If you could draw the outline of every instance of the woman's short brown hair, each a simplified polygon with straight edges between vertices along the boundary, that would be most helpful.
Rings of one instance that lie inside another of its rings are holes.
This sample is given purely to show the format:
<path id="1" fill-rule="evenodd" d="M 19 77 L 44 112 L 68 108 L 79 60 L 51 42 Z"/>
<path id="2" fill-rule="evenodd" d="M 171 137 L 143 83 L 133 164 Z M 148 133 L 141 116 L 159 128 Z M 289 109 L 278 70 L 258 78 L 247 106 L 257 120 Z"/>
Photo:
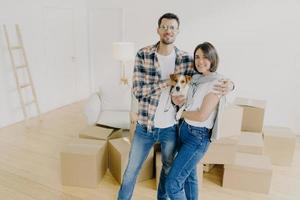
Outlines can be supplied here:
<path id="1" fill-rule="evenodd" d="M 204 55 L 211 63 L 210 72 L 214 72 L 216 71 L 218 67 L 219 59 L 218 54 L 215 48 L 212 44 L 208 42 L 205 42 L 200 44 L 195 48 L 194 53 L 194 69 L 198 72 L 196 68 L 195 61 L 195 56 L 198 49 L 201 49 Z"/>

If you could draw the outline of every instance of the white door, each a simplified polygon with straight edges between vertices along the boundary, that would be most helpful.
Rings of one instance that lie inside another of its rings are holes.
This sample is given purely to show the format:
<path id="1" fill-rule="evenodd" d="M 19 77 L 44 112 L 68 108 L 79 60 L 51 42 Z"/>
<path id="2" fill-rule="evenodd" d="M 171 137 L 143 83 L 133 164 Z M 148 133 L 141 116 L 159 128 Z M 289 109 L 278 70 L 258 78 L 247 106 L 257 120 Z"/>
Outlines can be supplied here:
<path id="1" fill-rule="evenodd" d="M 45 35 L 45 55 L 47 68 L 46 72 L 48 89 L 47 93 L 49 96 L 49 104 L 50 108 L 54 108 L 68 104 L 73 102 L 77 100 L 77 96 L 78 73 L 77 75 L 78 70 L 76 62 L 76 51 L 74 27 L 74 22 L 73 9 L 69 8 L 54 8 L 46 7 L 45 10 L 45 23 L 44 27 Z"/>
<path id="2" fill-rule="evenodd" d="M 89 10 L 89 44 L 90 52 L 91 74 L 92 91 L 96 91 L 100 90 L 101 94 L 101 110 L 130 110 L 130 87 L 122 87 L 120 84 L 120 79 L 121 73 L 120 62 L 113 59 L 112 52 L 112 46 L 113 42 L 121 41 L 122 37 L 122 25 L 123 27 L 122 9 L 114 9 L 93 9 Z"/>
<path id="3" fill-rule="evenodd" d="M 89 12 L 89 44 L 90 52 L 91 74 L 92 90 L 97 91 L 100 87 L 105 88 L 114 87 L 114 88 L 119 86 L 120 72 L 120 68 L 117 61 L 113 59 L 112 54 L 112 43 L 114 42 L 121 41 L 122 33 L 122 9 L 90 9 Z"/>

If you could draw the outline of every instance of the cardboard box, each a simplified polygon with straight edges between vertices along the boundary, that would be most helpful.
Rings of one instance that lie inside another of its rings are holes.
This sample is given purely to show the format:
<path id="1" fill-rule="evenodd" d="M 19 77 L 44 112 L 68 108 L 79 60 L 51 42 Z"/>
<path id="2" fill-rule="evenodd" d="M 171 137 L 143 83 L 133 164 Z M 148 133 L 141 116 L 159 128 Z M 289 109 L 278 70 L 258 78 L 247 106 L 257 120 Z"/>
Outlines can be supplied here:
<path id="1" fill-rule="evenodd" d="M 130 149 L 130 143 L 128 138 L 119 138 L 117 139 L 113 139 L 109 141 L 109 168 L 111 173 L 120 184 L 122 181 L 123 175 L 127 166 Z M 146 180 L 153 178 L 153 174 L 154 158 L 153 148 L 152 148 L 149 153 L 149 154 L 142 167 L 140 171 L 139 175 L 137 179 L 138 182 Z"/>
<path id="2" fill-rule="evenodd" d="M 228 165 L 224 165 L 223 187 L 228 188 L 241 190 L 262 193 L 268 193 L 271 185 L 272 169 L 270 158 L 264 155 L 258 155 L 241 153 L 237 153 L 236 158 L 233 164 Z"/>
<path id="3" fill-rule="evenodd" d="M 200 161 L 197 165 L 197 171 L 198 179 L 198 183 L 199 187 L 201 187 L 203 182 L 203 165 Z"/>
<path id="4" fill-rule="evenodd" d="M 203 158 L 201 161 L 204 164 L 230 164 L 234 162 L 235 156 L 237 149 L 238 137 L 234 136 L 235 137 L 222 138 L 218 140 L 214 141 L 210 144 L 208 149 Z"/>
<path id="5" fill-rule="evenodd" d="M 98 183 L 102 179 L 106 172 L 108 167 L 107 158 L 107 141 L 84 139 L 79 138 L 72 141 L 63 148 L 60 155 L 61 159 L 61 172 L 62 184 L 71 186 L 92 187 L 97 187 Z"/>
<path id="6" fill-rule="evenodd" d="M 79 133 L 79 137 L 81 138 L 92 139 L 102 140 L 106 140 L 123 137 L 122 129 L 114 129 L 106 128 L 98 126 L 88 126 Z"/>
<path id="7" fill-rule="evenodd" d="M 288 128 L 283 127 L 267 126 L 268 127 L 264 127 L 263 131 L 264 143 L 264 153 L 270 157 L 272 162 L 272 164 L 286 166 L 291 164 L 292 162 L 296 144 L 296 135 Z"/>
<path id="8" fill-rule="evenodd" d="M 156 172 L 155 170 L 156 176 L 156 188 L 158 188 L 160 177 L 161 172 L 162 168 L 161 156 L 161 152 L 156 152 L 155 156 L 156 158 L 155 157 Z M 203 164 L 199 162 L 197 165 L 197 168 L 198 182 L 200 188 L 202 186 L 203 178 Z"/>
<path id="9" fill-rule="evenodd" d="M 123 137 L 123 129 L 114 129 L 97 126 L 88 126 L 79 133 L 79 138 L 90 139 L 101 140 L 105 140 L 107 141 L 111 139 L 114 139 Z M 107 160 L 109 166 L 110 159 L 109 161 L 109 156 L 107 157 L 108 161 Z"/>
<path id="10" fill-rule="evenodd" d="M 264 120 L 264 116 L 266 105 L 266 101 L 243 98 L 236 98 L 234 103 L 239 106 L 243 107 L 244 109 L 243 113 L 242 126 L 242 131 L 246 131 L 253 132 L 261 133 L 262 131 Z"/>
<path id="11" fill-rule="evenodd" d="M 257 154 L 262 155 L 264 150 L 264 144 L 262 134 L 258 134 L 253 132 L 241 132 L 243 133 L 239 136 L 239 140 L 237 146 L 237 151 L 241 153 L 246 153 Z"/>
<path id="12" fill-rule="evenodd" d="M 231 105 L 229 105 L 224 108 L 223 112 L 221 112 L 221 116 L 219 116 L 220 121 L 219 122 L 219 129 L 221 134 L 221 138 L 233 136 L 242 134 L 241 133 L 242 122 L 243 112 L 243 108 L 239 107 L 241 106 Z"/>
<path id="13" fill-rule="evenodd" d="M 160 143 L 156 143 L 153 145 L 154 151 L 155 156 L 157 152 L 161 152 L 161 144 Z"/>

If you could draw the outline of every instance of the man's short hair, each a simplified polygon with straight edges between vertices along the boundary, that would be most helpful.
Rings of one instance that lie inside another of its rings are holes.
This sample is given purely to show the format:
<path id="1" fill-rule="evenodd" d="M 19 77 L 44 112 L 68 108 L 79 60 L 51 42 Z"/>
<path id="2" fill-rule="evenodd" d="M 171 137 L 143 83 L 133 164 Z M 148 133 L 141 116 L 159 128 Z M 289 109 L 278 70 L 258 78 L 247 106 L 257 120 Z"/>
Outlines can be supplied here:
<path id="1" fill-rule="evenodd" d="M 178 25 L 178 28 L 180 23 L 178 16 L 172 13 L 166 13 L 160 17 L 158 21 L 158 27 L 160 27 L 162 19 L 175 19 L 177 21 Z"/>

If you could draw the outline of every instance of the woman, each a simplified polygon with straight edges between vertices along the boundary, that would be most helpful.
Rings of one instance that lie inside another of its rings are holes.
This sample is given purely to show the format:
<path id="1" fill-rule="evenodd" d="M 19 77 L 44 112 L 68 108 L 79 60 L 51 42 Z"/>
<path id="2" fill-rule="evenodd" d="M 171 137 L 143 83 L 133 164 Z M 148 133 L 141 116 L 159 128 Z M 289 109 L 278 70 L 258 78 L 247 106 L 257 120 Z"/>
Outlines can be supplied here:
<path id="1" fill-rule="evenodd" d="M 187 109 L 182 113 L 181 118 L 183 119 L 179 129 L 179 150 L 167 178 L 166 187 L 169 197 L 173 200 L 198 199 L 198 185 L 196 169 L 197 164 L 202 158 L 207 150 L 210 143 L 211 131 L 213 127 L 217 113 L 217 106 L 221 97 L 221 96 L 213 92 L 213 87 L 222 77 L 218 74 L 216 72 L 218 65 L 218 55 L 213 45 L 207 42 L 206 42 L 196 46 L 194 53 L 194 65 L 195 69 L 198 73 L 193 76 L 191 83 L 191 88 L 187 100 Z"/>

